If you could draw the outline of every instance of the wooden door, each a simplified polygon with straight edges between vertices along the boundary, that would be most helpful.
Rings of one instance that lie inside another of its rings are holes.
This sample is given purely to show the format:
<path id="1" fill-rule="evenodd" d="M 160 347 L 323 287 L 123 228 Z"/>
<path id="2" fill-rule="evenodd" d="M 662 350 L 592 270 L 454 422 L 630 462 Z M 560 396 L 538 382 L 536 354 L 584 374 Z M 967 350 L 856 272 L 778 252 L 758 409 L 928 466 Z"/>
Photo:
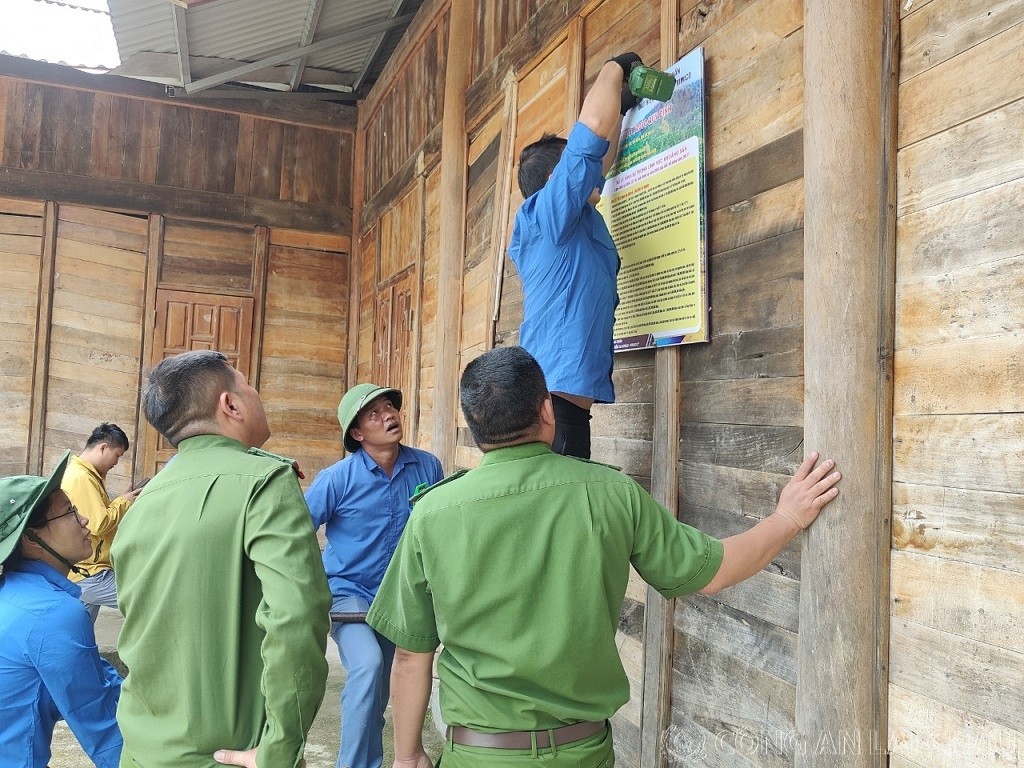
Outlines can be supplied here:
<path id="1" fill-rule="evenodd" d="M 416 369 L 414 363 L 415 341 L 414 337 L 417 275 L 416 270 L 409 270 L 394 282 L 379 289 L 377 294 L 374 337 L 375 351 L 373 382 L 400 389 L 404 397 L 403 410 L 407 444 L 413 442 L 417 427 L 418 383 L 415 377 Z"/>
<path id="2" fill-rule="evenodd" d="M 232 366 L 251 379 L 251 343 L 253 330 L 254 300 L 250 297 L 228 296 L 161 289 L 157 291 L 155 336 L 151 364 L 155 365 L 165 358 L 185 351 L 200 350 L 215 350 L 223 353 Z M 151 476 L 174 455 L 175 449 L 153 429 L 147 432 L 146 474 Z"/>

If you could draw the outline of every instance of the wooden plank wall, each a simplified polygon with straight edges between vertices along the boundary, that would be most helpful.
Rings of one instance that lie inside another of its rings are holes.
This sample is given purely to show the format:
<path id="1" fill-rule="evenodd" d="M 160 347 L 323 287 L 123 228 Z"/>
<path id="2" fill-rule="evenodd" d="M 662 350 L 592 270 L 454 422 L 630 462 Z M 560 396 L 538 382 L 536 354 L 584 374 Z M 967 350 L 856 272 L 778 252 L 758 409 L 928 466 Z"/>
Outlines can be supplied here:
<path id="1" fill-rule="evenodd" d="M 803 1 L 799 0 L 699 3 L 684 0 L 681 9 L 679 51 L 705 46 L 706 63 L 710 297 L 712 306 L 710 343 L 682 348 L 679 517 L 719 537 L 738 533 L 772 511 L 777 494 L 803 455 L 803 334 L 802 41 Z M 666 745 L 671 760 L 710 766 L 788 766 L 794 762 L 796 651 L 799 604 L 799 539 L 753 579 L 710 598 L 699 596 L 677 601 L 671 733 Z"/>
<path id="2" fill-rule="evenodd" d="M 0 428 L 0 475 L 24 474 L 29 468 L 29 443 L 35 363 L 38 357 L 37 346 L 40 289 L 40 280 L 44 256 L 44 205 L 39 202 L 0 198 L 0 270 L 6 287 L 0 294 L 0 338 L 4 339 L 0 352 L 0 406 L 5 416 Z"/>
<path id="3" fill-rule="evenodd" d="M 108 475 L 108 488 L 115 493 L 123 492 L 134 472 L 133 458 L 138 436 L 134 434 L 138 413 L 140 371 L 142 367 L 143 314 L 148 242 L 148 218 L 69 205 L 60 207 L 58 216 L 46 400 L 43 467 L 47 472 L 67 447 L 77 454 L 84 448 L 85 439 L 96 425 L 105 421 L 117 423 L 128 435 L 133 448 Z"/>
<path id="4" fill-rule="evenodd" d="M 1009 766 L 1019 764 L 1024 736 L 1024 404 L 1020 382 L 1024 325 L 1024 250 L 1021 214 L 1024 188 L 1024 2 L 929 0 L 901 6 L 897 215 L 897 312 L 894 409 L 894 461 L 889 722 L 889 744 L 894 768 Z"/>
<path id="5" fill-rule="evenodd" d="M 310 481 L 320 469 L 334 463 L 341 455 L 341 434 L 335 410 L 344 390 L 346 368 L 350 239 L 346 237 L 272 229 L 270 237 L 259 388 L 273 433 L 268 449 L 297 459 Z"/>
<path id="6" fill-rule="evenodd" d="M 338 457 L 341 437 L 334 413 L 345 379 L 354 125 L 334 127 L 317 126 L 112 92 L 107 80 L 79 77 L 69 85 L 53 67 L 24 65 L 23 77 L 0 75 L 0 189 L 10 196 L 0 206 L 0 275 L 15 288 L 0 299 L 0 376 L 4 378 L 3 403 L 10 411 L 0 439 L 0 463 L 4 472 L 46 471 L 64 448 L 81 450 L 86 435 L 101 420 L 117 421 L 137 444 L 138 394 L 142 366 L 148 366 L 155 286 L 231 296 L 250 295 L 256 302 L 253 359 L 260 362 L 268 413 L 275 436 L 267 447 L 296 455 L 312 474 Z M 342 236 L 275 227 L 265 277 L 262 258 L 254 258 L 253 249 L 267 249 L 267 230 L 256 225 L 268 222 L 319 222 Z M 134 449 L 111 474 L 112 491 L 137 472 Z M 53 196 L 61 205 L 22 199 L 31 195 Z M 57 81 L 35 80 L 35 69 Z M 90 205 L 62 202 L 83 197 Z M 153 210 L 174 214 L 165 220 Z"/>
<path id="7" fill-rule="evenodd" d="M 0 198 L 0 275 L 13 287 L 0 298 L 2 402 L 10 415 L 0 435 L 0 458 L 3 474 L 48 471 L 66 447 L 79 452 L 92 429 L 103 420 L 120 424 L 133 446 L 107 479 L 111 492 L 118 493 L 143 472 L 141 457 L 146 435 L 137 433 L 140 381 L 149 362 L 146 344 L 154 330 L 152 301 L 146 298 L 147 273 L 157 274 L 157 264 L 175 265 L 204 242 L 209 264 L 194 265 L 192 272 L 171 269 L 161 287 L 210 289 L 208 274 L 231 284 L 219 289 L 226 295 L 259 294 L 253 353 L 260 366 L 255 373 L 273 434 L 266 448 L 299 459 L 310 481 L 317 471 L 339 459 L 342 444 L 335 411 L 346 379 L 349 238 L 330 234 L 272 229 L 264 298 L 255 278 L 240 288 L 237 283 L 239 253 L 231 248 L 247 230 L 175 219 L 153 228 L 151 218 L 71 205 L 55 206 Z M 52 270 L 46 268 L 46 231 L 54 230 Z M 248 229 L 249 251 L 262 241 Z M 250 252 L 245 268 L 250 271 L 255 260 Z M 199 279 L 182 282 L 190 273 Z M 163 231 L 158 243 L 150 239 Z"/>
<path id="8" fill-rule="evenodd" d="M 96 90 L 22 79 L 0 75 L 0 189 L 7 194 L 33 195 L 95 205 L 109 205 L 128 194 L 142 201 L 131 207 L 161 212 L 284 225 L 315 224 L 324 229 L 347 232 L 351 226 L 353 129 L 332 129 L 165 102 Z"/>

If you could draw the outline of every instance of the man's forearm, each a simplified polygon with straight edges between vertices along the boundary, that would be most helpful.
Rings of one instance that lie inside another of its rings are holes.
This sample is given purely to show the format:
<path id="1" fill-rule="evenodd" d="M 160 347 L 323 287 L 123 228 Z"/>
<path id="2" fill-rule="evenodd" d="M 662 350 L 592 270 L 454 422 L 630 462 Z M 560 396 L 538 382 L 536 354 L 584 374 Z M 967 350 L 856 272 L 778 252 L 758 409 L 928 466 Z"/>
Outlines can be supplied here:
<path id="1" fill-rule="evenodd" d="M 423 753 L 422 732 L 431 689 L 433 653 L 417 653 L 398 648 L 393 661 L 391 682 L 395 756 L 396 760 L 407 760 Z"/>
<path id="2" fill-rule="evenodd" d="M 732 586 L 756 574 L 771 562 L 800 530 L 794 523 L 777 514 L 773 514 L 743 533 L 723 539 L 724 553 L 722 565 L 710 584 L 700 591 L 704 594 L 714 594 L 722 589 Z"/>

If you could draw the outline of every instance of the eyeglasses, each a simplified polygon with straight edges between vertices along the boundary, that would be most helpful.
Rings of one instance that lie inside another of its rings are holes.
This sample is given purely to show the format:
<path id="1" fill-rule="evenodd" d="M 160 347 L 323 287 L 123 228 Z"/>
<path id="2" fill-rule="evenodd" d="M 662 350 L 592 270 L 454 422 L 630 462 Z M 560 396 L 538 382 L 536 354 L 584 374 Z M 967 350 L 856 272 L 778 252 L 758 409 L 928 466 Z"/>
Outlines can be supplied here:
<path id="1" fill-rule="evenodd" d="M 73 505 L 71 505 L 68 511 L 65 512 L 51 518 L 45 519 L 44 525 L 48 525 L 53 522 L 69 515 L 73 514 L 77 516 L 78 512 L 77 508 Z"/>

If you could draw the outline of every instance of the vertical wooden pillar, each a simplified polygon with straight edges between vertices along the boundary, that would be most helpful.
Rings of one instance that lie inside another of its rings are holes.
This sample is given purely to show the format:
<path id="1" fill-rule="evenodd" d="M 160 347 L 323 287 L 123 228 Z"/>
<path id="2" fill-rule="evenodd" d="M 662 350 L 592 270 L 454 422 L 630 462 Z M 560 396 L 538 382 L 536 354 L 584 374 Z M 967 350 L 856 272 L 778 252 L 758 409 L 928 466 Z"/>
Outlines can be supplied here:
<path id="1" fill-rule="evenodd" d="M 642 702 L 640 768 L 664 768 L 668 763 L 668 754 L 663 748 L 663 735 L 671 725 L 671 703 L 675 600 L 665 600 L 654 588 L 648 587 L 645 610 L 643 698 Z M 678 517 L 678 488 L 681 366 L 681 347 L 673 346 L 655 350 L 654 383 L 654 431 L 652 437 L 652 496 Z M 661 6 L 661 67 L 665 68 L 677 60 L 679 31 L 679 0 L 663 0 Z"/>
<path id="2" fill-rule="evenodd" d="M 442 126 L 441 159 L 438 286 L 435 353 L 435 369 L 432 450 L 448 471 L 454 470 L 458 379 L 460 372 L 461 318 L 465 238 L 467 144 L 465 129 L 466 116 L 465 93 L 470 81 L 473 31 L 473 0 L 451 0 Z"/>
<path id="3" fill-rule="evenodd" d="M 54 285 L 57 234 L 59 209 L 53 201 L 45 203 L 43 223 L 43 232 L 37 300 L 36 337 L 33 358 L 31 409 L 28 438 L 28 448 L 26 464 L 26 472 L 30 474 L 49 474 L 49 468 L 44 467 L 45 435 L 46 424 L 51 325 Z"/>
<path id="4" fill-rule="evenodd" d="M 863 767 L 885 765 L 888 616 L 889 519 L 891 511 L 891 423 L 894 268 L 892 57 L 895 5 L 884 0 L 805 0 L 804 62 L 805 276 L 805 448 L 836 459 L 843 475 L 839 496 L 807 532 L 802 554 L 796 721 L 799 738 L 795 766 Z"/>
<path id="5" fill-rule="evenodd" d="M 361 299 L 362 266 L 362 232 L 364 228 L 361 220 L 365 186 L 365 165 L 366 115 L 370 112 L 361 105 L 356 132 L 352 135 L 354 142 L 352 183 L 353 191 L 353 220 L 349 262 L 349 303 L 347 323 L 348 344 L 344 392 L 356 384 L 359 355 L 359 311 Z"/>

